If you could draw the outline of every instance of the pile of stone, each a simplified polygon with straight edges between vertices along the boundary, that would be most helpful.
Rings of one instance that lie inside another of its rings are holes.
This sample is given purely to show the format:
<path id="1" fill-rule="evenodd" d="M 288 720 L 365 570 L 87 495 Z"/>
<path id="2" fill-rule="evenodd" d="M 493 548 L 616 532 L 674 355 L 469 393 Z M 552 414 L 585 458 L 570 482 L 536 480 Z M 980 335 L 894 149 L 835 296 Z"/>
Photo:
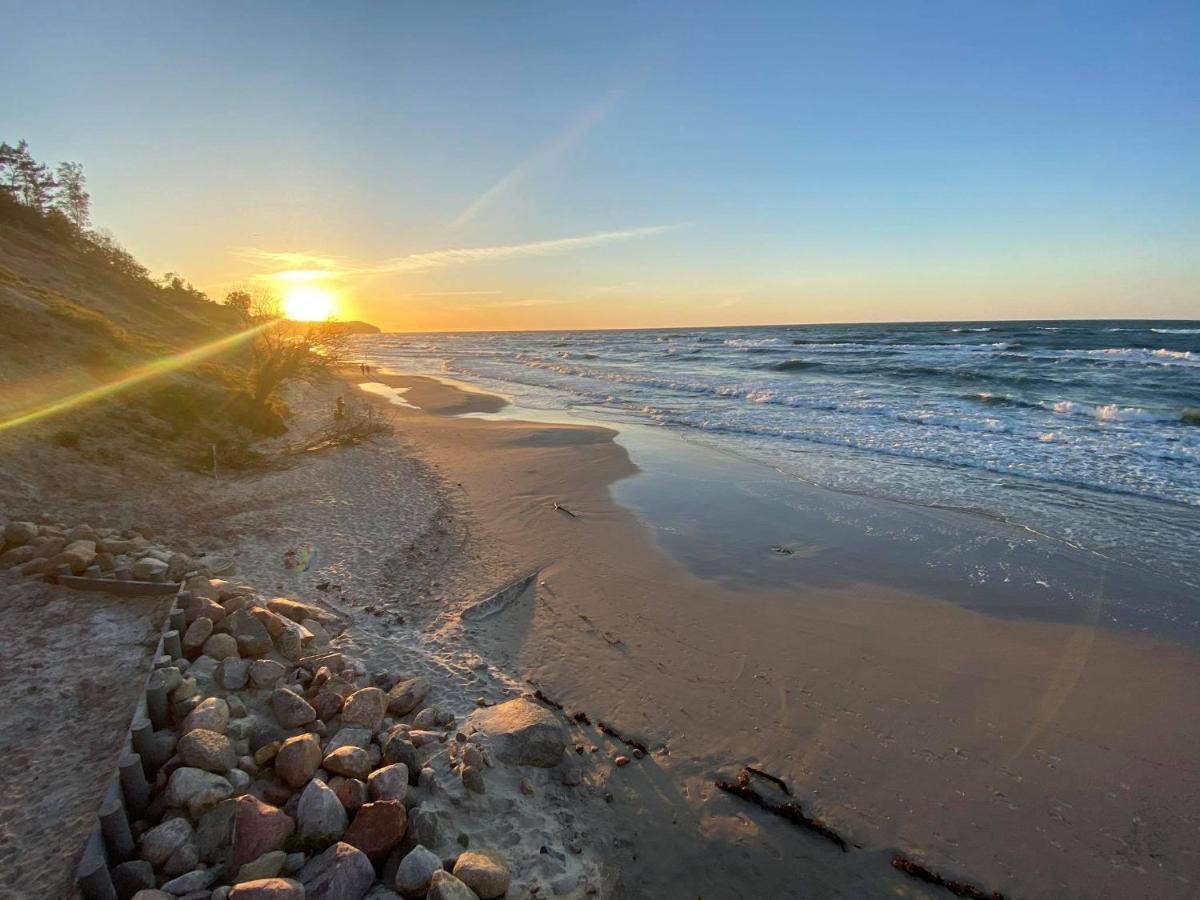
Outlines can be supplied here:
<path id="1" fill-rule="evenodd" d="M 398 897 L 464 900 L 505 897 L 510 887 L 510 869 L 501 854 L 474 847 L 439 856 L 438 816 L 427 801 L 444 787 L 428 760 L 436 753 L 443 773 L 453 772 L 468 792 L 486 792 L 485 770 L 502 762 L 553 767 L 563 759 L 567 730 L 549 710 L 521 698 L 479 711 L 460 730 L 452 715 L 427 703 L 431 689 L 427 680 L 367 671 L 330 644 L 345 626 L 337 616 L 317 606 L 286 598 L 263 599 L 248 587 L 202 576 L 188 577 L 171 618 L 182 634 L 169 631 L 146 688 L 146 717 L 134 722 L 131 753 L 121 765 L 123 808 L 103 821 L 108 877 L 80 883 L 85 895 L 138 900 L 391 900 Z"/>
<path id="2" fill-rule="evenodd" d="M 88 575 L 151 582 L 179 582 L 189 573 L 225 574 L 232 569 L 232 561 L 225 557 L 211 556 L 192 557 L 154 544 L 154 531 L 147 526 L 138 526 L 124 531 L 81 524 L 69 528 L 62 524 L 39 524 L 29 521 L 10 521 L 3 528 L 3 541 L 0 545 L 0 569 L 17 569 L 24 576 L 52 576 L 62 573 L 78 576 Z"/>

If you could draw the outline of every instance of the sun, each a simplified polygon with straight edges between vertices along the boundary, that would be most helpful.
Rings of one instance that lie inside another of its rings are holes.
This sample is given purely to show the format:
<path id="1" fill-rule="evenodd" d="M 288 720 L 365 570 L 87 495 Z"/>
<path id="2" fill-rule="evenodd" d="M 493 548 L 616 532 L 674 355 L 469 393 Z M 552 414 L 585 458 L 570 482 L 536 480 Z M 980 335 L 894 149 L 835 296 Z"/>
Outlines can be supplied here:
<path id="1" fill-rule="evenodd" d="M 318 287 L 306 286 L 292 289 L 283 298 L 284 313 L 289 319 L 297 321 L 322 321 L 332 317 L 336 308 L 336 300 L 333 294 L 326 290 Z"/>

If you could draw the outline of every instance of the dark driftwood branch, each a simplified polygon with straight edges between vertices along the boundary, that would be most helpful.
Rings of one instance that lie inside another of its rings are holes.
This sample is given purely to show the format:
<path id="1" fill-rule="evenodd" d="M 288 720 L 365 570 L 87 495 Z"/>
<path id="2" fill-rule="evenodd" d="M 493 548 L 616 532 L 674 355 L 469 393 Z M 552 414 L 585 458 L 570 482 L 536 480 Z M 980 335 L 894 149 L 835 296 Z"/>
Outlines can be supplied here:
<path id="1" fill-rule="evenodd" d="M 945 878 L 901 854 L 896 854 L 891 863 L 893 867 L 919 881 L 943 887 L 957 896 L 974 900 L 1006 900 L 1000 892 L 990 892 L 972 883 Z"/>
<path id="2" fill-rule="evenodd" d="M 553 504 L 554 509 L 567 515 L 573 518 L 578 518 L 577 514 L 555 502 Z"/>
<path id="3" fill-rule="evenodd" d="M 820 820 L 805 815 L 800 805 L 790 801 L 774 802 L 760 795 L 749 783 L 750 771 L 743 767 L 736 782 L 719 780 L 715 783 L 717 788 L 746 800 L 798 826 L 810 830 L 836 845 L 845 853 L 849 848 L 846 840 L 835 831 Z"/>
<path id="4" fill-rule="evenodd" d="M 780 778 L 757 768 L 747 765 L 745 771 L 761 777 L 776 784 L 786 795 L 791 796 L 790 790 L 787 784 Z"/>

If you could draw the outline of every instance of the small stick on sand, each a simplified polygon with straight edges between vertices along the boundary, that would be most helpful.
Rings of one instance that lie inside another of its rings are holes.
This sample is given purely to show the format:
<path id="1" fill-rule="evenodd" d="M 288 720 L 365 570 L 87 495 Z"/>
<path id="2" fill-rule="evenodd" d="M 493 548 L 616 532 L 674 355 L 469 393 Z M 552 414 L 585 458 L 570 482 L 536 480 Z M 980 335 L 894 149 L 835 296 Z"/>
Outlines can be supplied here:
<path id="1" fill-rule="evenodd" d="M 553 504 L 553 508 L 558 511 L 563 513 L 573 518 L 578 518 L 577 514 L 562 506 L 559 503 L 555 502 Z"/>
<path id="2" fill-rule="evenodd" d="M 893 867 L 919 881 L 943 887 L 957 896 L 974 900 L 1006 900 L 999 891 L 990 892 L 971 883 L 950 879 L 946 879 L 905 856 L 897 853 L 893 858 L 891 863 Z"/>
<path id="3" fill-rule="evenodd" d="M 818 834 L 836 845 L 845 853 L 849 848 L 846 840 L 834 830 L 821 821 L 805 815 L 799 804 L 791 802 L 775 803 L 763 797 L 749 785 L 750 772 L 744 767 L 739 774 L 737 782 L 730 782 L 722 780 L 715 782 L 716 787 L 750 802 L 798 826 L 806 828 Z"/>
<path id="4" fill-rule="evenodd" d="M 748 765 L 744 767 L 746 771 L 763 778 L 774 783 L 787 795 L 791 796 L 790 790 L 786 783 L 780 778 L 757 768 Z"/>

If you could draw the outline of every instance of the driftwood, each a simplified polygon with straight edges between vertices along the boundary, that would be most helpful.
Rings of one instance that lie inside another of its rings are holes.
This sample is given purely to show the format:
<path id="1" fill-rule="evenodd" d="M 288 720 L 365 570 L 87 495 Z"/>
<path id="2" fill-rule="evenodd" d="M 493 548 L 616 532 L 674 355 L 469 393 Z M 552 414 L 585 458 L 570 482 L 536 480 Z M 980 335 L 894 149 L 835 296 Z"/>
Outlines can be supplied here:
<path id="1" fill-rule="evenodd" d="M 746 800 L 798 826 L 810 830 L 836 845 L 844 852 L 848 852 L 849 848 L 846 840 L 834 830 L 820 820 L 812 818 L 806 815 L 799 804 L 791 801 L 777 802 L 764 797 L 750 786 L 751 771 L 748 767 L 742 769 L 736 782 L 720 780 L 714 782 L 717 788 Z M 764 776 L 773 782 L 782 784 L 781 780 L 773 776 Z M 754 769 L 755 774 L 765 774 Z"/>
<path id="2" fill-rule="evenodd" d="M 997 891 L 990 892 L 971 883 L 952 879 L 947 879 L 901 854 L 896 854 L 890 863 L 894 868 L 921 882 L 943 887 L 957 896 L 974 900 L 1005 900 L 1004 895 Z"/>
<path id="3" fill-rule="evenodd" d="M 535 571 L 512 582 L 493 594 L 463 610 L 460 616 L 463 620 L 475 621 L 487 618 L 504 610 L 524 594 L 526 590 L 533 586 L 540 571 Z"/>
<path id="4" fill-rule="evenodd" d="M 573 518 L 578 518 L 577 514 L 555 502 L 553 504 L 553 508 L 558 511 L 563 513 Z"/>
<path id="5" fill-rule="evenodd" d="M 791 796 L 791 792 L 787 784 L 780 778 L 757 768 L 746 764 L 745 771 L 763 778 L 777 785 L 786 795 Z"/>
<path id="6" fill-rule="evenodd" d="M 538 700 L 560 711 L 563 711 L 563 705 L 560 703 L 546 696 L 540 689 L 536 689 L 533 696 Z"/>
<path id="7" fill-rule="evenodd" d="M 601 732 L 618 740 L 627 746 L 640 751 L 644 754 L 649 753 L 648 748 L 642 743 L 636 740 L 622 735 L 611 726 L 602 721 L 598 721 L 596 726 Z"/>
<path id="8" fill-rule="evenodd" d="M 582 725 L 591 725 L 592 721 L 586 712 L 578 711 L 567 713 L 562 703 L 546 695 L 534 682 L 527 679 L 527 683 L 535 688 L 533 695 L 535 699 L 570 716 L 573 721 Z M 640 754 L 644 755 L 650 752 L 646 745 L 635 739 L 627 737 L 621 734 L 613 727 L 602 721 L 597 721 L 596 727 L 601 733 L 614 738 L 634 750 L 636 755 Z"/>

